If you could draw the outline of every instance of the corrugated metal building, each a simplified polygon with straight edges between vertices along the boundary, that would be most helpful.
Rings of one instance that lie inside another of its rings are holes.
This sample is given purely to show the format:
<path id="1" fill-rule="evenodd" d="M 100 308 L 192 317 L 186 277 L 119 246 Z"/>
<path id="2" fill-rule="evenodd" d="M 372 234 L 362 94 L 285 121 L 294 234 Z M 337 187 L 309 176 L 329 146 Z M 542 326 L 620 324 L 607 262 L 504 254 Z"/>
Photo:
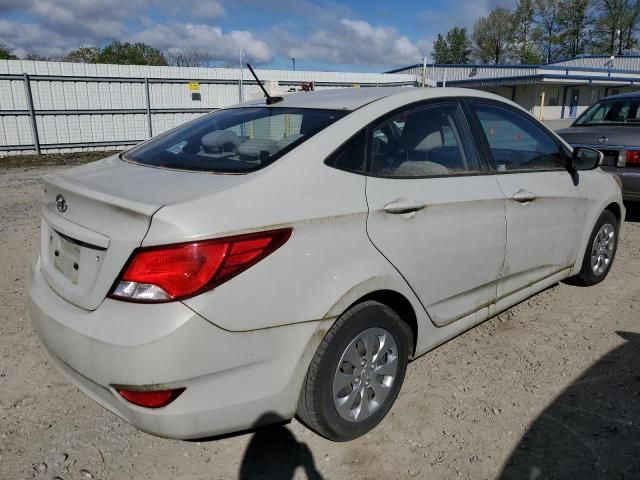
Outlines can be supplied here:
<path id="1" fill-rule="evenodd" d="M 602 97 L 640 89 L 640 56 L 584 56 L 568 60 L 540 65 L 428 65 L 423 70 L 423 65 L 418 64 L 387 72 L 391 74 L 403 73 L 415 75 L 419 82 L 424 76 L 430 85 L 459 86 L 486 90 L 516 101 L 539 119 L 548 120 L 575 118 L 590 105 Z"/>

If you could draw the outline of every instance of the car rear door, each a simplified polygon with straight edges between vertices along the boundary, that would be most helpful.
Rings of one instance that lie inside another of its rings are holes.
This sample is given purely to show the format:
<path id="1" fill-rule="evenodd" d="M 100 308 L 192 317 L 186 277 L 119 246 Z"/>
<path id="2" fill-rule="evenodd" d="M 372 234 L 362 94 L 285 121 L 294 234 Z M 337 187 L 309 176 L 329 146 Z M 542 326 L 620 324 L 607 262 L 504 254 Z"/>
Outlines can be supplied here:
<path id="1" fill-rule="evenodd" d="M 498 286 L 498 299 L 504 298 L 526 288 L 536 282 L 552 276 L 573 265 L 576 260 L 585 222 L 587 201 L 585 191 L 578 172 L 570 173 L 565 166 L 566 153 L 558 140 L 538 124 L 526 113 L 502 104 L 474 100 L 470 102 L 477 119 L 479 128 L 484 134 L 485 144 L 496 170 L 496 177 L 506 198 L 507 238 L 506 256 L 501 280 Z"/>
<path id="2" fill-rule="evenodd" d="M 479 320 L 487 317 L 489 305 L 496 299 L 496 288 L 502 269 L 506 242 L 505 197 L 475 147 L 459 101 L 445 101 L 395 112 L 368 130 L 370 173 L 365 184 L 369 211 L 367 227 L 371 241 L 402 275 L 420 299 L 435 325 L 443 326 L 470 315 L 476 315 Z"/>

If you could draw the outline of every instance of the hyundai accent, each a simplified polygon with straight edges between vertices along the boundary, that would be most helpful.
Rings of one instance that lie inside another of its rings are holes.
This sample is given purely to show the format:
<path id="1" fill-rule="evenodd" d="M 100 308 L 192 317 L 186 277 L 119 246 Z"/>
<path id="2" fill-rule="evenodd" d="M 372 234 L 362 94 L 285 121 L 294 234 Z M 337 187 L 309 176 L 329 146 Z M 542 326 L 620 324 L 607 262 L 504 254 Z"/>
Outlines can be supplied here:
<path id="1" fill-rule="evenodd" d="M 194 439 L 251 429 L 269 421 L 297 418 L 322 436 L 337 441 L 351 440 L 373 429 L 386 416 L 400 391 L 409 361 L 517 303 L 564 279 L 583 285 L 599 284 L 611 270 L 624 211 L 619 179 L 599 169 L 602 154 L 592 149 L 571 147 L 512 102 L 491 94 L 466 89 L 363 88 L 320 91 L 256 100 L 214 112 L 102 161 L 46 175 L 41 228 L 41 251 L 28 283 L 31 319 L 51 362 L 78 388 L 106 408 L 146 432 L 165 437 Z"/>

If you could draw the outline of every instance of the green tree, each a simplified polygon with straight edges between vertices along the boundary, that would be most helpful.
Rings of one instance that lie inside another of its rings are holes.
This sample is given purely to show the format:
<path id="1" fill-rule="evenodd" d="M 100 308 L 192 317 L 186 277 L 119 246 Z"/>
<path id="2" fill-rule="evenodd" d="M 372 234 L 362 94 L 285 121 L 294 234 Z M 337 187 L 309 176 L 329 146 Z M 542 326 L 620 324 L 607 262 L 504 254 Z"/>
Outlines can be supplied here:
<path id="1" fill-rule="evenodd" d="M 167 65 L 167 60 L 161 51 L 154 47 L 143 43 L 123 43 L 114 41 L 102 49 L 99 59 L 99 63 L 127 64 L 134 65 L 149 65 L 162 66 Z"/>
<path id="2" fill-rule="evenodd" d="M 560 50 L 558 45 L 560 29 L 559 21 L 560 17 L 560 0 L 535 0 L 536 12 L 538 19 L 538 27 L 537 32 L 540 38 L 547 62 L 555 60 Z"/>
<path id="3" fill-rule="evenodd" d="M 83 63 L 100 63 L 101 49 L 97 47 L 93 46 L 86 46 L 75 49 L 71 51 L 64 57 L 64 61 L 70 62 Z"/>
<path id="4" fill-rule="evenodd" d="M 522 64 L 540 64 L 543 60 L 539 45 L 539 35 L 536 30 L 536 12 L 534 0 L 520 0 L 513 15 L 513 51 L 518 62 Z"/>
<path id="5" fill-rule="evenodd" d="M 43 56 L 33 53 L 28 53 L 28 54 L 24 56 L 24 60 L 41 61 L 47 61 L 52 60 L 48 57 Z"/>
<path id="6" fill-rule="evenodd" d="M 586 53 L 587 36 L 586 32 L 592 22 L 591 16 L 589 10 L 590 0 L 562 0 L 559 6 L 559 12 L 558 25 L 559 29 L 558 36 L 558 40 L 564 54 L 572 58 L 579 54 Z"/>
<path id="7" fill-rule="evenodd" d="M 505 63 L 509 60 L 511 47 L 513 39 L 513 15 L 509 9 L 502 7 L 498 7 L 491 12 L 487 17 L 480 18 L 474 25 L 474 30 L 472 35 L 475 48 L 475 54 L 481 62 L 498 64 Z"/>
<path id="8" fill-rule="evenodd" d="M 12 54 L 8 47 L 2 44 L 0 44 L 0 60 L 15 60 L 19 58 L 16 55 Z"/>
<path id="9" fill-rule="evenodd" d="M 455 64 L 465 64 L 469 63 L 471 51 L 471 42 L 468 36 L 466 28 L 462 28 L 454 27 L 447 32 L 446 41 L 449 53 L 449 62 Z"/>
<path id="10" fill-rule="evenodd" d="M 439 64 L 446 64 L 450 63 L 449 58 L 449 49 L 446 41 L 444 37 L 439 33 L 433 45 L 433 50 L 431 54 L 433 59 L 434 63 Z"/>
<path id="11" fill-rule="evenodd" d="M 465 64 L 469 63 L 471 51 L 471 42 L 468 36 L 466 28 L 462 28 L 454 27 L 447 32 L 446 37 L 439 33 L 434 42 L 432 56 L 434 63 L 441 64 Z"/>
<path id="12" fill-rule="evenodd" d="M 636 34 L 640 17 L 640 2 L 636 0 L 596 0 L 594 5 L 595 17 L 594 37 L 595 49 L 598 53 L 603 53 L 612 55 L 622 53 L 623 50 L 634 48 L 637 44 Z"/>

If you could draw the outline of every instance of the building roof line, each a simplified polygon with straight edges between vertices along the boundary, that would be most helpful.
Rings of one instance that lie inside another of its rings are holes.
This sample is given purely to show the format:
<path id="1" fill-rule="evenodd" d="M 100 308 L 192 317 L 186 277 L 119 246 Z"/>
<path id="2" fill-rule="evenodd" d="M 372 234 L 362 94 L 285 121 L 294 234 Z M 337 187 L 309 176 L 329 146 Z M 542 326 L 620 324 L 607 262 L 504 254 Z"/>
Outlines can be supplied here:
<path id="1" fill-rule="evenodd" d="M 540 64 L 479 64 L 475 63 L 467 64 L 449 64 L 429 63 L 425 66 L 430 67 L 458 68 L 462 67 L 467 68 L 487 68 L 491 69 L 500 68 L 524 68 L 528 69 L 543 68 L 563 68 L 582 69 L 599 70 L 597 69 L 616 71 L 613 67 L 612 69 L 597 67 L 591 67 L 566 65 L 567 62 L 584 59 L 603 58 L 612 58 L 608 55 L 592 55 L 577 57 Z M 415 64 L 406 66 L 383 72 L 389 74 L 401 72 L 409 69 L 422 67 L 422 63 Z M 640 59 L 640 55 L 622 55 L 620 56 L 614 56 L 613 59 Z M 616 70 L 621 72 L 630 71 L 626 70 Z M 634 69 L 632 72 L 638 71 Z"/>
<path id="2" fill-rule="evenodd" d="M 640 83 L 640 78 L 618 77 L 604 77 L 600 78 L 581 75 L 562 75 L 536 74 L 538 75 L 514 76 L 500 77 L 480 79 L 474 79 L 452 80 L 447 81 L 447 85 L 455 85 L 470 84 L 474 83 L 478 84 L 497 83 L 498 85 L 502 82 L 524 80 L 538 80 L 542 81 L 546 79 L 555 80 L 578 80 L 587 81 L 590 83 L 602 81 L 609 81 L 626 83 L 633 85 Z"/>

